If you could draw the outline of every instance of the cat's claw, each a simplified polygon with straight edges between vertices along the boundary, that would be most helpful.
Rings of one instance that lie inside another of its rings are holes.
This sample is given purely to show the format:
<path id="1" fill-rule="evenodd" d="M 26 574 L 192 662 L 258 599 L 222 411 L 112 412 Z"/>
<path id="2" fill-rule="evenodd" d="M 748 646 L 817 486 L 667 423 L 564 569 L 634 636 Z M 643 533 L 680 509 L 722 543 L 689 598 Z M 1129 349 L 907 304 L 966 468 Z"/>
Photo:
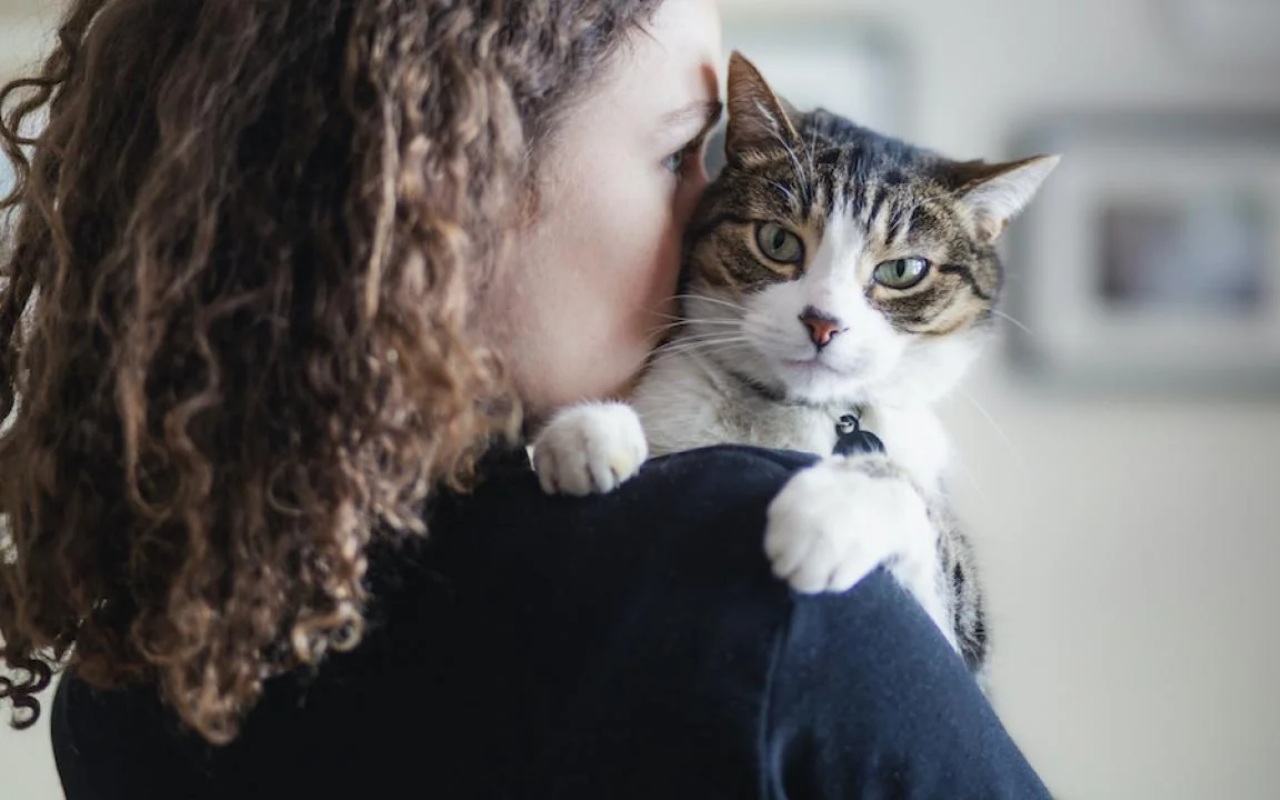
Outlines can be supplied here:
<path id="1" fill-rule="evenodd" d="M 571 407 L 558 413 L 535 440 L 533 450 L 534 467 L 543 490 L 549 494 L 568 494 L 578 496 L 609 492 L 637 473 L 649 454 L 640 419 L 631 407 L 618 403 L 593 403 Z"/>
<path id="2" fill-rule="evenodd" d="M 910 483 L 891 472 L 882 456 L 856 456 L 849 458 L 830 458 L 793 476 L 769 506 L 764 547 L 775 574 L 801 593 L 836 592 L 848 590 L 878 566 L 891 561 L 894 574 L 913 592 L 926 606 L 937 604 L 928 577 L 936 560 L 936 536 L 922 498 Z"/>

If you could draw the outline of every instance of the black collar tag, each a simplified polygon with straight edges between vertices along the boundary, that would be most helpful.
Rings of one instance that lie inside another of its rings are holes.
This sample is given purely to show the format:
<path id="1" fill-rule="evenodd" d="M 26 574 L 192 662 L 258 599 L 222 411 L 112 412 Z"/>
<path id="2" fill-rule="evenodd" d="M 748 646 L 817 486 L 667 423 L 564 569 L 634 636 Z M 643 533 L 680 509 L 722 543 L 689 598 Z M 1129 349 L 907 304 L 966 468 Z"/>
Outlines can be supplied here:
<path id="1" fill-rule="evenodd" d="M 861 429 L 859 417 L 854 414 L 843 414 L 836 423 L 837 440 L 833 449 L 834 455 L 845 456 L 874 453 L 886 453 L 885 447 L 881 440 L 875 434 Z"/>

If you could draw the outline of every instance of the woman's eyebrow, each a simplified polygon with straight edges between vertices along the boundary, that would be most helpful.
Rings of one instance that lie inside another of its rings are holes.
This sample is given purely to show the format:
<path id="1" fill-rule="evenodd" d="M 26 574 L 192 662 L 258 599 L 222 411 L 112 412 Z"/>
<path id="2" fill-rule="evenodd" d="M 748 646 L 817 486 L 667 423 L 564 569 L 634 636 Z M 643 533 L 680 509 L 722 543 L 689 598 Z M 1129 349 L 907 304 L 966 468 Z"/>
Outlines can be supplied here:
<path id="1" fill-rule="evenodd" d="M 718 100 L 696 101 L 666 114 L 662 117 L 662 127 L 669 128 L 683 126 L 695 121 L 701 122 L 703 130 L 711 128 L 718 122 L 723 110 L 723 103 Z"/>

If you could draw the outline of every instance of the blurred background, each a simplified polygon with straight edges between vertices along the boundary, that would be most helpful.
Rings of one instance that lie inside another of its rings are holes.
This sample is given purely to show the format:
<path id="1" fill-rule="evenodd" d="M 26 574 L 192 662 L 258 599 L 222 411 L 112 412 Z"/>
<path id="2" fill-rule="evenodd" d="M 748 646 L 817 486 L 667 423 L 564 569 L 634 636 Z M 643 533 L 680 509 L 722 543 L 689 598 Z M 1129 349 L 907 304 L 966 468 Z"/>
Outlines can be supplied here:
<path id="1" fill-rule="evenodd" d="M 820 105 L 956 158 L 1006 159 L 1042 152 L 1063 152 L 1065 160 L 1004 243 L 1010 287 L 997 341 L 945 412 L 962 463 L 953 484 L 984 564 L 994 632 L 993 695 L 998 711 L 1050 788 L 1061 798 L 1280 798 L 1280 519 L 1280 0 L 723 0 L 727 49 L 739 47 L 796 106 Z M 59 798 L 45 729 L 21 735 L 0 728 L 0 798 Z M 0 0 L 0 77 L 38 57 L 58 8 L 43 0 Z"/>

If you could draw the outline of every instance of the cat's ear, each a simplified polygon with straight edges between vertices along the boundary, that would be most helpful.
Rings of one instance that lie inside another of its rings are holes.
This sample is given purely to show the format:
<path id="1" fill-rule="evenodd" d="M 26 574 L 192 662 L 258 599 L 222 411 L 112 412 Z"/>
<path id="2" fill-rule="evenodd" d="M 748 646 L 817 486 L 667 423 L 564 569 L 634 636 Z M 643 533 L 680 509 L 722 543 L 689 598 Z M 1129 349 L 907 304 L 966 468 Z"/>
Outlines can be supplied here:
<path id="1" fill-rule="evenodd" d="M 730 57 L 727 86 L 728 102 L 728 115 L 725 138 L 726 160 L 737 161 L 746 153 L 772 150 L 781 147 L 791 147 L 799 140 L 795 126 L 796 112 L 786 101 L 776 95 L 755 66 L 738 51 L 734 51 Z"/>
<path id="2" fill-rule="evenodd" d="M 954 165 L 956 193 L 960 203 L 970 211 L 979 237 L 986 243 L 994 243 L 1002 234 L 1010 221 L 1027 206 L 1044 181 L 1061 160 L 1059 155 L 1043 155 L 1008 163 L 994 164 L 971 162 Z"/>

